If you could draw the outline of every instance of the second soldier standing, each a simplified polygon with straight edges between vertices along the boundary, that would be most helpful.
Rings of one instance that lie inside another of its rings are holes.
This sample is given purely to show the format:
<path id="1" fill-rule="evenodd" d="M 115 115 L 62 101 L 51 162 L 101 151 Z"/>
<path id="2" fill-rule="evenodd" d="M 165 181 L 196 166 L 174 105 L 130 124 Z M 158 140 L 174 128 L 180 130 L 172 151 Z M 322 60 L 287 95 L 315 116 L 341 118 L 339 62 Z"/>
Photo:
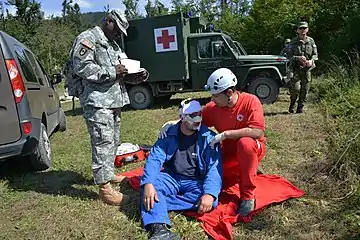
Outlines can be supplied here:
<path id="1" fill-rule="evenodd" d="M 318 56 L 317 47 L 313 38 L 307 36 L 308 30 L 308 22 L 300 22 L 297 30 L 298 36 L 294 38 L 290 44 L 290 46 L 287 57 L 290 62 L 290 96 L 290 101 L 289 112 L 294 114 L 294 107 L 297 100 L 298 102 L 296 113 L 302 113 L 309 89 L 311 78 L 311 70 L 315 68 L 315 61 L 318 60 Z"/>
<path id="2" fill-rule="evenodd" d="M 104 20 L 103 24 L 83 32 L 76 38 L 73 49 L 73 69 L 75 74 L 81 78 L 81 86 L 79 99 L 84 112 L 84 117 L 86 121 L 91 140 L 92 152 L 92 167 L 95 184 L 99 185 L 99 197 L 103 202 L 114 205 L 119 205 L 129 198 L 116 190 L 112 187 L 111 183 L 116 184 L 122 182 L 123 178 L 119 177 L 114 174 L 114 161 L 120 141 L 120 117 L 121 107 L 130 103 L 128 95 L 123 82 L 123 78 L 127 74 L 127 70 L 119 61 L 121 49 L 115 41 L 118 36 L 125 33 L 128 27 L 128 23 L 125 17 L 118 11 L 112 11 Z"/>

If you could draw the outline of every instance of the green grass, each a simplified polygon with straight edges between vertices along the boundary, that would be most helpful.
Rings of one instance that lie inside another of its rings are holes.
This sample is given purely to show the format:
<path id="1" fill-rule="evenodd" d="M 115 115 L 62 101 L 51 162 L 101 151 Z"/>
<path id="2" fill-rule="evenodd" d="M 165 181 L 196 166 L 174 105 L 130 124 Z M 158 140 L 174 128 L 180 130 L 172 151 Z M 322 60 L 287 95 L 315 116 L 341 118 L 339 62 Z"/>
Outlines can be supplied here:
<path id="1" fill-rule="evenodd" d="M 126 186 L 121 186 L 121 190 L 132 197 L 132 201 L 126 206 L 119 208 L 103 204 L 97 198 L 97 187 L 92 184 L 91 151 L 88 133 L 79 109 L 74 117 L 71 113 L 71 103 L 65 103 L 64 107 L 68 115 L 68 128 L 66 132 L 54 134 L 51 138 L 54 166 L 46 172 L 36 173 L 25 172 L 27 163 L 23 160 L 7 163 L 0 167 L 1 174 L 0 183 L 0 239 L 147 239 L 146 233 L 142 229 L 138 207 L 140 194 Z M 264 105 L 266 119 L 267 155 L 261 163 L 266 173 L 281 175 L 307 192 L 304 197 L 287 201 L 281 204 L 271 206 L 256 216 L 252 222 L 247 224 L 239 223 L 233 228 L 234 239 L 349 239 L 357 233 L 350 231 L 350 225 L 354 223 L 355 216 L 344 211 L 341 201 L 332 200 L 337 193 L 334 187 L 338 182 L 319 170 L 326 162 L 327 144 L 323 116 L 314 105 L 308 104 L 304 115 L 289 115 L 285 113 L 288 107 L 288 97 L 284 91 L 274 105 Z M 126 109 L 122 112 L 121 127 L 121 141 L 142 144 L 153 144 L 157 137 L 161 126 L 167 121 L 177 117 L 177 108 L 180 101 L 186 97 L 199 96 L 203 104 L 208 100 L 207 95 L 200 93 L 176 95 L 163 106 L 158 105 L 149 110 L 137 111 Z M 170 213 L 174 229 L 185 239 L 207 239 L 199 223 L 178 213 Z M 142 166 L 143 162 L 117 169 L 117 172 L 125 171 Z"/>

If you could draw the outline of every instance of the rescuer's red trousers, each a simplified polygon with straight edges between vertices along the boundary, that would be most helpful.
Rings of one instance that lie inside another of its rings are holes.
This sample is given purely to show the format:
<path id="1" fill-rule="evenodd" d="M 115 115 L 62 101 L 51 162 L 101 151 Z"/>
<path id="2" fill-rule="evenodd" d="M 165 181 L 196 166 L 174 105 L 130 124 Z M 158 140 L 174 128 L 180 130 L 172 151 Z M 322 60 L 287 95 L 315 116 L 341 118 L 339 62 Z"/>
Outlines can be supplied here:
<path id="1" fill-rule="evenodd" d="M 254 198 L 256 194 L 256 179 L 257 171 L 259 163 L 266 154 L 266 147 L 264 142 L 247 137 L 243 137 L 236 141 L 231 148 L 233 149 L 230 152 L 229 149 L 224 149 L 228 146 L 224 145 L 222 146 L 223 150 L 223 189 L 227 189 L 229 187 L 239 183 L 240 193 L 240 199 L 245 200 L 249 200 Z"/>

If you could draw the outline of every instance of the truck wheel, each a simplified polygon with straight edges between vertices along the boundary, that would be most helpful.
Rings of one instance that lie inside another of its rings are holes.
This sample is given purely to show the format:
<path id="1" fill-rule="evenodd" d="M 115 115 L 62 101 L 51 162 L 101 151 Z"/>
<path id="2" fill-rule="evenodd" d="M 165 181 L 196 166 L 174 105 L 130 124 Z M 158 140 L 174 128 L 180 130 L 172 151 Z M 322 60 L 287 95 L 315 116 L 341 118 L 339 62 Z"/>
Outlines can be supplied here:
<path id="1" fill-rule="evenodd" d="M 59 108 L 59 129 L 61 132 L 66 131 L 67 127 L 67 123 L 66 116 L 63 109 L 61 108 Z"/>
<path id="2" fill-rule="evenodd" d="M 141 85 L 137 85 L 133 87 L 132 87 L 129 92 L 130 104 L 133 109 L 138 109 L 140 110 L 145 109 L 152 105 L 153 101 L 154 101 L 154 97 L 151 91 L 147 86 Z"/>
<path id="3" fill-rule="evenodd" d="M 248 88 L 248 92 L 257 96 L 263 105 L 264 104 L 269 104 L 273 103 L 277 100 L 279 93 L 279 85 L 273 80 L 269 78 L 263 77 L 261 78 L 257 78 L 251 82 Z"/>
<path id="4" fill-rule="evenodd" d="M 42 171 L 47 169 L 52 166 L 51 165 L 52 161 L 51 152 L 50 140 L 45 126 L 42 122 L 41 125 L 39 138 L 39 142 L 37 147 L 32 155 L 30 155 L 30 161 L 33 168 L 37 171 Z"/>

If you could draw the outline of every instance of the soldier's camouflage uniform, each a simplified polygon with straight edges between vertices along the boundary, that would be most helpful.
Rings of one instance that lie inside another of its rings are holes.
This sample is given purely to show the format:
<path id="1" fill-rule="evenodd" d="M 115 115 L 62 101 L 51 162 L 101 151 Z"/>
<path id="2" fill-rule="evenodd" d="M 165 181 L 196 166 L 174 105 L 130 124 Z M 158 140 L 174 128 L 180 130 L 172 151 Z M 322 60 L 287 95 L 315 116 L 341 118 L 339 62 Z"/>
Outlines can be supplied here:
<path id="1" fill-rule="evenodd" d="M 288 55 L 289 50 L 290 48 L 290 44 L 289 46 L 285 47 L 281 50 L 279 55 L 282 56 L 283 56 L 287 57 Z"/>
<path id="2" fill-rule="evenodd" d="M 313 38 L 307 36 L 305 40 L 302 40 L 298 37 L 296 37 L 291 41 L 289 50 L 287 53 L 287 57 L 290 62 L 289 66 L 290 88 L 291 97 L 290 98 L 290 108 L 295 105 L 296 100 L 298 99 L 298 109 L 302 109 L 306 100 L 307 94 L 309 90 L 309 84 L 311 81 L 311 70 L 315 68 L 315 61 L 318 60 L 318 56 L 317 47 Z M 306 60 L 313 60 L 313 64 L 311 67 L 303 66 L 301 65 L 299 60 L 301 56 L 305 56 Z"/>
<path id="3" fill-rule="evenodd" d="M 91 138 L 92 152 L 92 166 L 95 184 L 102 184 L 111 181 L 114 177 L 114 162 L 117 148 L 120 143 L 120 119 L 121 107 L 130 103 L 128 94 L 122 80 L 117 79 L 115 66 L 119 64 L 121 49 L 115 42 L 109 42 L 101 28 L 97 26 L 81 33 L 76 39 L 74 44 L 73 65 L 75 74 L 81 77 L 81 87 L 79 99 L 84 111 L 84 115 Z"/>

